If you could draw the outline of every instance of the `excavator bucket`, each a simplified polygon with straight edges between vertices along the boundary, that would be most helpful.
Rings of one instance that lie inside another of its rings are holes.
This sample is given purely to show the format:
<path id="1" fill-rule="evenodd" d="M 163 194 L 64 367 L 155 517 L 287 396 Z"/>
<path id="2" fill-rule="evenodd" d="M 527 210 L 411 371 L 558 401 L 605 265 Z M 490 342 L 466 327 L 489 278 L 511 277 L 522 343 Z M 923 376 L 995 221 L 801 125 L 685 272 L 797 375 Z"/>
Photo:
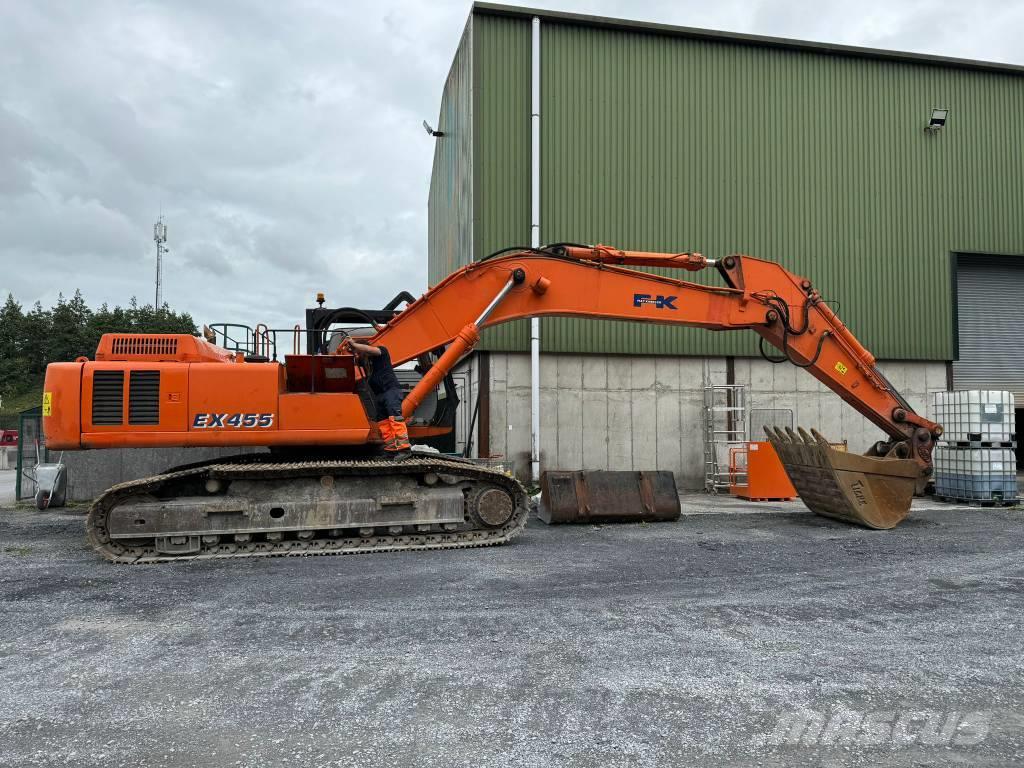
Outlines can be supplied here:
<path id="1" fill-rule="evenodd" d="M 680 517 L 681 510 L 680 501 L 673 473 L 668 471 L 547 471 L 541 477 L 541 497 L 537 516 L 546 523 L 672 521 Z"/>
<path id="2" fill-rule="evenodd" d="M 874 529 L 890 529 L 899 524 L 909 512 L 920 470 L 914 460 L 897 458 L 865 456 L 837 451 L 815 430 L 810 434 L 798 427 L 799 434 L 790 429 L 766 428 L 766 432 L 802 501 L 814 513 Z"/>

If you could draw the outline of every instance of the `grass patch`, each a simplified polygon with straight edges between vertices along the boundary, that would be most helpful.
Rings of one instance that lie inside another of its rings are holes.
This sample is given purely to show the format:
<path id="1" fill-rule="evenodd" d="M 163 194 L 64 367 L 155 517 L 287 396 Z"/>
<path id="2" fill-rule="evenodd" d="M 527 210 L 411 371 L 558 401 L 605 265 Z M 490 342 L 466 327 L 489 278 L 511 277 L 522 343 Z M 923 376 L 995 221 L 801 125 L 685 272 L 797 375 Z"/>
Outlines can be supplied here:
<path id="1" fill-rule="evenodd" d="M 19 557 L 23 557 L 32 553 L 32 548 L 25 546 L 17 546 L 15 547 L 8 547 L 4 548 L 4 552 Z"/>
<path id="2" fill-rule="evenodd" d="M 16 429 L 19 425 L 19 412 L 32 408 L 41 404 L 42 396 L 42 381 L 37 386 L 27 391 L 16 394 L 4 393 L 0 407 L 0 428 L 7 428 Z"/>

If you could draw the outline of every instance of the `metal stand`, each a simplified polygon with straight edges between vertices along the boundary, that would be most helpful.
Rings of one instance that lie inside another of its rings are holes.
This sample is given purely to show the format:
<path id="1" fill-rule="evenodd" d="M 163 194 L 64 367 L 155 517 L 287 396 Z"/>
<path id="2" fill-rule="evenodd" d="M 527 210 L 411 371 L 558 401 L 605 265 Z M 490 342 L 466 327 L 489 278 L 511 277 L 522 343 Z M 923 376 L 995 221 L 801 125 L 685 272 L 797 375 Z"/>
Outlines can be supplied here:
<path id="1" fill-rule="evenodd" d="M 737 478 L 734 471 L 730 476 L 730 448 L 745 445 L 748 439 L 746 405 L 746 385 L 722 385 L 710 383 L 710 378 L 705 371 L 703 412 L 704 424 L 704 444 L 705 490 L 709 493 L 729 492 L 730 481 L 745 481 L 745 477 Z"/>

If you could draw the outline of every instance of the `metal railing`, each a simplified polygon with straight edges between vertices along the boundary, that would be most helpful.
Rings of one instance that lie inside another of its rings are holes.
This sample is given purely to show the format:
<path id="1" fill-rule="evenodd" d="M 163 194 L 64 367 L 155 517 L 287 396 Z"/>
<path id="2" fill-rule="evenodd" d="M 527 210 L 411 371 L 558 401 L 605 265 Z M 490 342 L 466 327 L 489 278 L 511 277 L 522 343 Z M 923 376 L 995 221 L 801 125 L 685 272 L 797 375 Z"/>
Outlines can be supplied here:
<path id="1" fill-rule="evenodd" d="M 283 353 L 296 355 L 304 353 L 302 342 L 307 331 L 297 324 L 289 329 L 273 329 L 262 323 L 253 328 L 247 325 L 231 323 L 214 323 L 208 325 L 214 336 L 214 344 L 228 350 L 242 353 L 246 356 L 264 357 L 277 362 L 279 354 L 279 338 L 291 340 L 291 351 Z"/>

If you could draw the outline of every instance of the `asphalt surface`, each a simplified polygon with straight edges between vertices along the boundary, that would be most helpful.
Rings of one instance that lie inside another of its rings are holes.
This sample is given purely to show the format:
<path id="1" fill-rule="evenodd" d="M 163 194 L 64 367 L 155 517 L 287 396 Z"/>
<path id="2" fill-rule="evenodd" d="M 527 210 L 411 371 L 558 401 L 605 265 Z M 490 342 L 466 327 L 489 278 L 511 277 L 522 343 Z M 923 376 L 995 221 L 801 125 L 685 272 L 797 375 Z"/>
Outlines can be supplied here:
<path id="1" fill-rule="evenodd" d="M 82 518 L 65 513 L 0 510 L 0 766 L 431 766 L 1008 765 L 1024 761 L 1024 572 L 1021 511 L 938 507 L 916 512 L 897 531 L 871 532 L 813 517 L 791 504 L 792 514 L 702 514 L 668 524 L 547 528 L 535 520 L 511 546 L 468 551 L 275 559 L 118 567 L 101 561 L 84 546 Z M 713 502 L 696 496 L 686 506 L 707 511 Z"/>

